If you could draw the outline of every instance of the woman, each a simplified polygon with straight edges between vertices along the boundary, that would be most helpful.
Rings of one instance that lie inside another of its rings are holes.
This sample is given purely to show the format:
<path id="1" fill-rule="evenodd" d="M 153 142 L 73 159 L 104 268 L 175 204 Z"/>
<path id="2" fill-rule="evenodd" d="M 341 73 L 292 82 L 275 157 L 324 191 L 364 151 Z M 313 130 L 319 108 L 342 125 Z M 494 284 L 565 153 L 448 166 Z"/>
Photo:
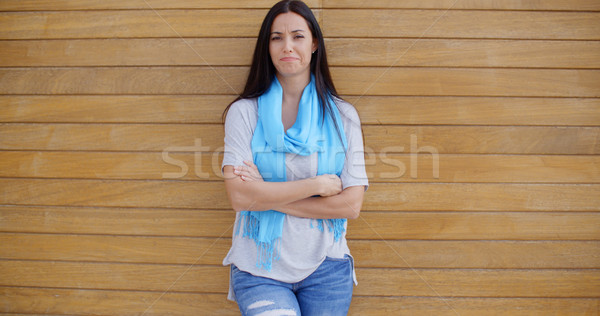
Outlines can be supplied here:
<path id="1" fill-rule="evenodd" d="M 222 168 L 229 200 L 237 214 L 231 248 L 222 264 L 231 266 L 229 299 L 237 301 L 242 315 L 345 315 L 349 309 L 355 277 L 353 260 L 346 242 L 346 218 L 358 218 L 368 181 L 365 171 L 361 128 L 357 113 L 353 106 L 338 97 L 329 72 L 322 33 L 312 11 L 301 1 L 286 0 L 274 5 L 264 19 L 258 38 L 248 79 L 243 94 L 225 109 L 225 150 Z"/>

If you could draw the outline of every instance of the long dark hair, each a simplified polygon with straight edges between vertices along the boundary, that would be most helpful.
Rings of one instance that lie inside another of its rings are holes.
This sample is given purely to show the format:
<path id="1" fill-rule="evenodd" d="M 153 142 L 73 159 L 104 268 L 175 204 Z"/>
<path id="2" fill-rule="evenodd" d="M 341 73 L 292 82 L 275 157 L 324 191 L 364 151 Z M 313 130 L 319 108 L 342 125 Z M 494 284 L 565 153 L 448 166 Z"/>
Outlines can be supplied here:
<path id="1" fill-rule="evenodd" d="M 269 51 L 270 36 L 272 23 L 279 14 L 291 12 L 295 13 L 303 17 L 306 21 L 311 32 L 313 39 L 318 40 L 318 46 L 316 51 L 311 58 L 310 71 L 315 77 L 315 85 L 318 98 L 323 109 L 323 117 L 326 111 L 334 119 L 332 107 L 336 104 L 330 104 L 329 99 L 335 97 L 341 99 L 337 93 L 330 74 L 326 53 L 323 35 L 315 16 L 307 5 L 301 1 L 295 0 L 283 0 L 274 5 L 269 11 L 264 19 L 259 33 L 254 52 L 251 66 L 247 81 L 243 91 L 236 99 L 227 106 L 222 115 L 222 121 L 224 122 L 228 111 L 231 105 L 240 99 L 255 98 L 265 93 L 270 86 L 276 73 Z M 337 121 L 333 119 L 337 130 L 341 137 L 339 126 Z"/>

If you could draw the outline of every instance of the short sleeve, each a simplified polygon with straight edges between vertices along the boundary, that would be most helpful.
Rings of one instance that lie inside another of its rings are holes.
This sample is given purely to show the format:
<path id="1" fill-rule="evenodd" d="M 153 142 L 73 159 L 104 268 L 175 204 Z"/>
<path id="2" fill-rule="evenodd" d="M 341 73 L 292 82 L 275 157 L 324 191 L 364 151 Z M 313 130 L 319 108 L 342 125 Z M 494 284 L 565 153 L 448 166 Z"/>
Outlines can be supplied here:
<path id="1" fill-rule="evenodd" d="M 340 177 L 343 189 L 346 189 L 347 187 L 363 185 L 366 191 L 369 185 L 365 167 L 364 151 L 363 138 L 360 119 L 356 110 L 352 105 L 344 101 L 338 101 L 338 106 L 341 115 L 348 146 L 345 163 Z"/>
<path id="2" fill-rule="evenodd" d="M 251 145 L 251 141 L 258 117 L 255 103 L 253 100 L 241 99 L 232 104 L 228 110 L 224 126 L 225 133 L 224 142 L 224 151 L 221 169 L 222 175 L 224 166 L 229 165 L 235 166 L 244 165 L 243 160 L 253 160 Z"/>

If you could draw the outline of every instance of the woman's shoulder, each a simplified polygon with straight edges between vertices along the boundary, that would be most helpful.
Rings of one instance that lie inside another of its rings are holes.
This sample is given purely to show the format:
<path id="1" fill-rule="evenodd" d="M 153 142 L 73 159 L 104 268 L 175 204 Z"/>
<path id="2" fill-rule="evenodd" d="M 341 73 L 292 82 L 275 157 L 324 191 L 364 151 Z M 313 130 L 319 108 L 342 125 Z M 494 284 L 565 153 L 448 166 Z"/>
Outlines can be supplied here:
<path id="1" fill-rule="evenodd" d="M 356 109 L 353 105 L 346 101 L 340 98 L 336 97 L 333 97 L 334 101 L 337 106 L 341 116 L 342 120 L 348 120 L 355 124 L 359 124 L 360 126 L 360 119 L 358 113 Z"/>
<path id="2" fill-rule="evenodd" d="M 232 103 L 229 110 L 244 111 L 251 111 L 256 112 L 258 104 L 257 103 L 257 98 L 242 98 Z"/>
<path id="3" fill-rule="evenodd" d="M 257 98 L 251 98 L 249 99 L 241 99 L 237 100 L 230 105 L 227 111 L 227 117 L 234 117 L 238 120 L 240 117 L 249 118 L 255 117 L 258 115 L 257 108 Z"/>

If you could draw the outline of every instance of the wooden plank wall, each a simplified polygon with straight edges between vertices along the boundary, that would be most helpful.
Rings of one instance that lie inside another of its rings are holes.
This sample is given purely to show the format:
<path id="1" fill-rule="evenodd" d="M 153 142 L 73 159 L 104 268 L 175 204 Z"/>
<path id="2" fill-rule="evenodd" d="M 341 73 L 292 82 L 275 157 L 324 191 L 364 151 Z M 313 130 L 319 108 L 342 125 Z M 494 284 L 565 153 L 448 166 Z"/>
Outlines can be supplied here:
<path id="1" fill-rule="evenodd" d="M 366 142 L 367 168 L 371 183 L 360 218 L 350 222 L 348 239 L 356 260 L 358 279 L 351 315 L 599 315 L 600 298 L 600 0 L 499 1 L 417 0 L 310 0 L 325 33 L 335 81 L 340 92 L 355 105 L 361 115 Z M 43 0 L 0 0 L 0 311 L 5 314 L 86 315 L 236 315 L 236 305 L 226 301 L 227 269 L 219 265 L 229 246 L 233 217 L 219 173 L 223 136 L 220 113 L 241 89 L 260 22 L 273 1 Z"/>

